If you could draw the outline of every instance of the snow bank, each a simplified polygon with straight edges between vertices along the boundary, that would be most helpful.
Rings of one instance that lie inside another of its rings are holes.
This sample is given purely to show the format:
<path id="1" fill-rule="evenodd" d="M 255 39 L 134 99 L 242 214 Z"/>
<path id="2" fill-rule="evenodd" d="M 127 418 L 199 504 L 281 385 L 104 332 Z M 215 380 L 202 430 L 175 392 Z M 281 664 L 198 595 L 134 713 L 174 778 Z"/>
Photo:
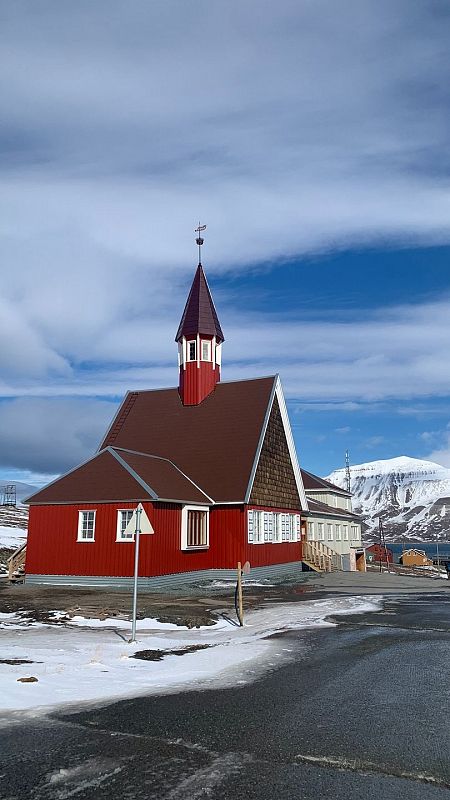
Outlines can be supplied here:
<path id="1" fill-rule="evenodd" d="M 21 614 L 0 614 L 0 712 L 29 709 L 42 710 L 65 704 L 108 701 L 125 697 L 240 684 L 253 680 L 262 670 L 276 666 L 292 652 L 285 640 L 267 638 L 277 633 L 311 627 L 333 625 L 325 618 L 331 614 L 359 613 L 378 609 L 380 598 L 341 598 L 272 605 L 247 613 L 244 628 L 237 627 L 223 617 L 214 625 L 194 630 L 148 619 L 138 621 L 138 643 L 129 644 L 130 623 L 126 621 L 73 618 L 69 626 L 61 625 L 62 612 L 55 612 L 55 624 L 33 623 Z M 144 650 L 180 650 L 195 645 L 207 645 L 206 649 L 181 655 L 167 655 L 160 661 L 147 661 L 130 658 L 134 653 Z M 31 661 L 26 664 L 1 664 L 1 659 Z M 24 677 L 36 677 L 38 682 L 22 683 L 17 680 Z"/>
<path id="2" fill-rule="evenodd" d="M 13 527 L 0 526 L 0 548 L 6 548 L 15 549 L 25 543 L 27 538 L 27 532 L 21 528 Z"/>

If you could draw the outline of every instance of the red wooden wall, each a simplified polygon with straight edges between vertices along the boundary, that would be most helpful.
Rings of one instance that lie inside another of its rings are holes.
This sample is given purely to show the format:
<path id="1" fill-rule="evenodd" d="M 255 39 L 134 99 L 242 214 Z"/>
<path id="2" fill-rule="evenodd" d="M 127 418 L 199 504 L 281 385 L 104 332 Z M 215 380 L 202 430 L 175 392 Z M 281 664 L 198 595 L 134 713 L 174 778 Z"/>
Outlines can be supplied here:
<path id="1" fill-rule="evenodd" d="M 134 508 L 135 503 L 94 504 L 31 506 L 26 563 L 27 574 L 99 576 L 132 576 L 134 569 L 134 541 L 116 542 L 117 509 Z M 143 502 L 143 504 L 155 530 L 155 535 L 142 535 L 140 541 L 140 576 L 149 576 L 209 569 L 234 569 L 239 561 L 248 561 L 254 567 L 301 560 L 301 543 L 249 544 L 247 540 L 247 509 L 243 506 L 217 506 L 210 511 L 210 545 L 207 550 L 181 551 L 181 507 L 173 504 Z M 79 510 L 96 509 L 95 542 L 77 542 Z"/>
<path id="2" fill-rule="evenodd" d="M 212 392 L 215 386 L 220 379 L 220 369 L 218 365 L 214 367 L 212 362 L 204 361 L 200 361 L 200 365 L 197 367 L 197 361 L 186 363 L 185 368 L 181 365 L 179 381 L 180 393 L 184 405 L 197 405 L 207 396 Z"/>

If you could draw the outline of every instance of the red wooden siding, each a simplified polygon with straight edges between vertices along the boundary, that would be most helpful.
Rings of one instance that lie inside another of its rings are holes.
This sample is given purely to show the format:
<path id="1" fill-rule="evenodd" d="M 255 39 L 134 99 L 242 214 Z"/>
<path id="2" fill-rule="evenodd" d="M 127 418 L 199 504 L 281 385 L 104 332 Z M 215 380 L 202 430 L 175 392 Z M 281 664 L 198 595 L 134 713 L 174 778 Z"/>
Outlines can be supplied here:
<path id="1" fill-rule="evenodd" d="M 200 366 L 197 366 L 197 361 L 187 362 L 185 368 L 181 365 L 179 383 L 180 389 L 180 393 L 184 405 L 197 405 L 212 392 L 220 378 L 220 369 L 218 365 L 214 367 L 211 361 L 200 361 Z"/>
<path id="2" fill-rule="evenodd" d="M 26 565 L 28 574 L 99 576 L 132 576 L 134 568 L 134 545 L 132 541 L 116 542 L 117 509 L 134 508 L 134 503 L 31 506 Z M 155 534 L 142 536 L 140 542 L 140 576 L 150 576 L 210 569 L 231 569 L 236 567 L 238 561 L 248 561 L 255 567 L 301 560 L 301 543 L 249 544 L 247 537 L 247 506 L 218 506 L 210 510 L 210 547 L 204 550 L 181 551 L 181 505 L 144 502 L 143 505 L 155 530 Z M 95 542 L 77 542 L 78 511 L 96 509 Z"/>

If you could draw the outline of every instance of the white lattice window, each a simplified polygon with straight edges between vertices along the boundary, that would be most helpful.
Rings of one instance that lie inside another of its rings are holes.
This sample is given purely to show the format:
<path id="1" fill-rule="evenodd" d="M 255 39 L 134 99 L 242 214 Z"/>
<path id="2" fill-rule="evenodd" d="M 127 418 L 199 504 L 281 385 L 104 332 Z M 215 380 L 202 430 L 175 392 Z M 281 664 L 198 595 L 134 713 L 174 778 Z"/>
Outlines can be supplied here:
<path id="1" fill-rule="evenodd" d="M 318 525 L 318 537 L 317 537 L 319 541 L 324 541 L 325 539 L 324 524 L 323 522 L 319 522 Z"/>
<path id="2" fill-rule="evenodd" d="M 315 535 L 314 526 L 314 522 L 309 521 L 307 524 L 307 536 L 308 540 L 314 540 L 314 533 Z"/>
<path id="3" fill-rule="evenodd" d="M 344 541 L 348 541 L 349 537 L 348 525 L 343 525 L 343 539 Z"/>
<path id="4" fill-rule="evenodd" d="M 96 514 L 95 510 L 87 510 L 85 511 L 79 511 L 78 526 L 78 533 L 77 540 L 81 542 L 93 542 L 95 535 L 95 518 Z"/>
<path id="5" fill-rule="evenodd" d="M 330 523 L 328 523 L 327 526 L 327 537 L 328 541 L 333 541 L 333 525 Z"/>
<path id="6" fill-rule="evenodd" d="M 197 341 L 193 340 L 187 342 L 187 360 L 190 361 L 195 361 L 197 356 L 196 355 L 196 342 Z"/>
<path id="7" fill-rule="evenodd" d="M 336 541 L 341 541 L 341 526 L 340 524 L 336 524 Z"/>
<path id="8" fill-rule="evenodd" d="M 134 532 L 125 533 L 125 530 L 133 515 L 133 509 L 120 509 L 117 513 L 117 520 L 116 541 L 134 541 Z"/>
<path id="9" fill-rule="evenodd" d="M 210 361 L 211 359 L 211 342 L 208 340 L 202 340 L 201 343 L 201 357 L 202 361 Z"/>
<path id="10" fill-rule="evenodd" d="M 359 540 L 360 536 L 359 534 L 359 530 L 358 526 L 351 526 L 351 539 L 352 541 L 357 540 Z"/>

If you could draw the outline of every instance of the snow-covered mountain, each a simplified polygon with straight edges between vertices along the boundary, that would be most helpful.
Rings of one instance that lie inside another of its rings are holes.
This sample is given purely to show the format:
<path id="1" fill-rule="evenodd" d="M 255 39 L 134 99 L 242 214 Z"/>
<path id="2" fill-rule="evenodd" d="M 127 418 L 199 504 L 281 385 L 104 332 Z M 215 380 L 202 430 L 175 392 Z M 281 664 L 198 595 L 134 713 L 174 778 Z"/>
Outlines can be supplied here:
<path id="1" fill-rule="evenodd" d="M 450 541 L 450 470 L 432 462 L 402 456 L 393 459 L 374 461 L 350 467 L 354 510 L 362 516 L 368 526 L 367 537 L 373 539 L 373 533 L 378 529 L 378 518 L 382 519 L 386 538 L 392 541 L 407 539 L 418 541 Z M 345 470 L 339 469 L 328 475 L 326 479 L 344 489 L 346 485 Z"/>

